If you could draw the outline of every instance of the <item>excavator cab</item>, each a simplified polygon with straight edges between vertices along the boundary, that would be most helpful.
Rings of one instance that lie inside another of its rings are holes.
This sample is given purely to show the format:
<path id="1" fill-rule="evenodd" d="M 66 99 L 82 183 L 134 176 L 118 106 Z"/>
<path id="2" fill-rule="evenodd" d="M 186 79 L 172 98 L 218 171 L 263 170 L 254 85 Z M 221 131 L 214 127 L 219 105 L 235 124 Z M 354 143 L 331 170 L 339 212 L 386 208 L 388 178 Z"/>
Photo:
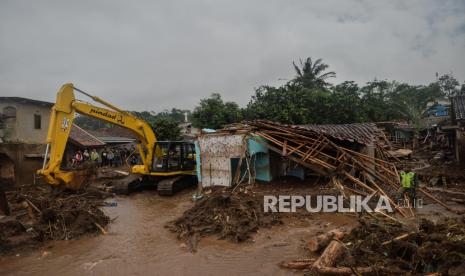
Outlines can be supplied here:
<path id="1" fill-rule="evenodd" d="M 154 156 L 152 171 L 155 172 L 175 172 L 190 171 L 195 170 L 196 161 L 195 158 L 195 146 L 193 142 L 183 141 L 158 141 L 157 144 L 160 149 L 161 149 L 162 153 L 161 159 L 155 155 Z"/>
<path id="2" fill-rule="evenodd" d="M 156 145 L 161 151 L 161 156 L 154 155 L 152 166 L 151 176 L 149 178 L 151 183 L 156 183 L 158 193 L 161 195 L 171 195 L 189 186 L 195 185 L 198 182 L 195 174 L 196 165 L 195 146 L 193 142 L 185 141 L 158 141 Z"/>

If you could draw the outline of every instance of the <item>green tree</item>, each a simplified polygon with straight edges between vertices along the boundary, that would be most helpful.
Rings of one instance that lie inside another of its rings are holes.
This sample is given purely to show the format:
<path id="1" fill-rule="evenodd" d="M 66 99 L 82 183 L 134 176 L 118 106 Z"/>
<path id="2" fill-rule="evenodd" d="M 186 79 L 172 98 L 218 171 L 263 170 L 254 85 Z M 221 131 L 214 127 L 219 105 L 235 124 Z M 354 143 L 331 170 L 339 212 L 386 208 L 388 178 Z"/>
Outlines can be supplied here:
<path id="1" fill-rule="evenodd" d="M 181 139 L 181 130 L 177 121 L 172 118 L 167 116 L 160 115 L 154 117 L 149 123 L 156 135 L 158 140 L 163 141 L 175 141 Z"/>
<path id="2" fill-rule="evenodd" d="M 294 68 L 297 75 L 291 82 L 300 87 L 312 89 L 312 88 L 325 89 L 331 85 L 325 80 L 332 78 L 336 76 L 336 73 L 332 71 L 324 73 L 324 71 L 330 66 L 322 62 L 322 59 L 318 59 L 314 61 L 309 56 L 304 62 L 300 59 L 300 68 L 294 61 L 293 64 Z"/>
<path id="3" fill-rule="evenodd" d="M 224 102 L 219 93 L 213 93 L 209 98 L 201 99 L 200 103 L 194 110 L 192 114 L 192 121 L 194 126 L 200 128 L 207 128 L 218 129 L 228 124 L 239 122 L 242 120 L 242 111 L 236 103 L 232 102 Z"/>
<path id="4" fill-rule="evenodd" d="M 366 116 L 364 113 L 362 102 L 360 96 L 360 89 L 356 83 L 352 81 L 346 81 L 333 87 L 331 91 L 330 108 L 331 112 L 328 113 L 328 118 L 331 123 L 349 123 L 362 122 L 366 120 Z"/>
<path id="5" fill-rule="evenodd" d="M 459 90 L 458 89 L 459 83 L 454 77 L 452 74 L 446 74 L 440 77 L 439 76 L 438 84 L 444 94 L 449 98 L 455 96 Z"/>
<path id="6" fill-rule="evenodd" d="M 189 110 L 184 110 L 176 108 L 172 108 L 171 110 L 165 110 L 159 113 L 158 115 L 160 115 L 167 116 L 180 123 L 184 122 L 185 120 L 185 114 L 187 114 L 188 119 L 188 121 L 191 115 L 191 111 Z"/>

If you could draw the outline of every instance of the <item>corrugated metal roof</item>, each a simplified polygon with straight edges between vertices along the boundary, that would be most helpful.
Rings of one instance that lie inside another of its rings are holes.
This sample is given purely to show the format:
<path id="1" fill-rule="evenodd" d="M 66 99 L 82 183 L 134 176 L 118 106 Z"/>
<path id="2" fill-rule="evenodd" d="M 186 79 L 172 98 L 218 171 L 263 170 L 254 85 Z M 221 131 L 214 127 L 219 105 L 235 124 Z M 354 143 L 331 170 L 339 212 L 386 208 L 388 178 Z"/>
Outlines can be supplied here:
<path id="1" fill-rule="evenodd" d="M 111 137 L 105 136 L 99 136 L 98 138 L 102 141 L 106 143 L 131 143 L 136 141 L 136 139 L 129 138 L 125 137 L 115 137 L 109 136 Z"/>
<path id="2" fill-rule="evenodd" d="M 354 142 L 358 142 L 364 144 L 368 144 L 372 142 L 381 135 L 384 135 L 380 129 L 373 123 L 355 123 L 351 124 L 342 124 L 334 125 L 336 124 L 320 125 L 301 125 L 297 126 L 305 129 L 314 131 L 320 134 L 327 135 L 340 140 L 344 140 Z"/>
<path id="3" fill-rule="evenodd" d="M 263 122 L 267 124 L 271 124 L 284 127 L 303 130 L 310 131 L 330 137 L 335 139 L 347 141 L 351 142 L 355 142 L 366 145 L 378 140 L 386 140 L 385 136 L 381 129 L 378 128 L 375 123 L 364 123 L 342 124 L 333 124 L 317 125 L 313 124 L 305 125 L 287 125 L 265 120 L 258 120 L 259 122 Z"/>
<path id="4" fill-rule="evenodd" d="M 452 100 L 452 106 L 454 114 L 453 113 L 455 120 L 465 120 L 465 96 L 455 96 L 457 97 L 452 97 L 451 102 Z"/>
<path id="5" fill-rule="evenodd" d="M 73 124 L 70 132 L 69 139 L 73 142 L 83 147 L 94 147 L 103 146 L 106 144 L 105 143 L 93 135 L 78 126 L 74 124 Z"/>

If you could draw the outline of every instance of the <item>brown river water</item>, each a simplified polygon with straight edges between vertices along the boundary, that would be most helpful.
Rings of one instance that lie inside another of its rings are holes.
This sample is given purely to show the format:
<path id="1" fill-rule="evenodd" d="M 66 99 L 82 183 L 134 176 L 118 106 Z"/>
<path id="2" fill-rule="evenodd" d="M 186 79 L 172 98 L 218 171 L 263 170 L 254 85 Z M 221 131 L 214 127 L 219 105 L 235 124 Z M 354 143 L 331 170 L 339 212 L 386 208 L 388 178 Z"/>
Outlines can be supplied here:
<path id="1" fill-rule="evenodd" d="M 279 268 L 278 263 L 284 260 L 304 258 L 307 254 L 303 247 L 304 241 L 316 233 L 352 222 L 344 217 L 324 217 L 317 215 L 290 220 L 283 225 L 261 230 L 255 235 L 253 241 L 236 244 L 228 241 L 218 240 L 214 237 L 202 239 L 199 243 L 197 253 L 190 253 L 183 244 L 177 240 L 175 235 L 163 227 L 166 223 L 176 218 L 193 204 L 190 198 L 194 191 L 185 191 L 173 197 L 161 197 L 151 191 L 145 191 L 128 197 L 117 197 L 109 200 L 116 201 L 118 205 L 114 207 L 105 207 L 104 211 L 112 218 L 118 217 L 108 228 L 108 234 L 71 241 L 59 241 L 32 252 L 24 253 L 14 256 L 0 257 L 0 275 L 217 275 L 221 274 L 228 275 L 289 275 L 295 272 Z"/>

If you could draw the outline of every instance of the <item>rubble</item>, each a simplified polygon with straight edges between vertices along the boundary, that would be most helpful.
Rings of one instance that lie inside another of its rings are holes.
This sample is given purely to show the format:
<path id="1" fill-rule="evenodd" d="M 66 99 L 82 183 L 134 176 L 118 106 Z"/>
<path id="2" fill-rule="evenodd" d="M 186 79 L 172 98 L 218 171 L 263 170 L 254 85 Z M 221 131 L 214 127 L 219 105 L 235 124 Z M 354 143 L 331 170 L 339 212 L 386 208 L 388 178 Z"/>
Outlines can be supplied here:
<path id="1" fill-rule="evenodd" d="M 423 219 L 418 228 L 388 221 L 370 218 L 360 220 L 360 225 L 340 239 L 334 238 L 322 252 L 319 258 L 309 258 L 304 260 L 281 262 L 281 267 L 286 268 L 311 270 L 322 275 L 393 275 L 418 274 L 439 272 L 443 275 L 463 275 L 465 271 L 465 229 L 465 219 L 446 219 L 436 223 Z"/>
<path id="2" fill-rule="evenodd" d="M 263 197 L 256 197 L 252 194 L 245 191 L 233 191 L 230 189 L 218 188 L 209 194 L 205 194 L 192 208 L 184 212 L 182 216 L 166 225 L 168 229 L 177 234 L 178 239 L 183 240 L 188 246 L 190 250 L 195 252 L 197 244 L 199 239 L 206 236 L 216 235 L 220 239 L 227 239 L 236 242 L 240 242 L 245 241 L 251 238 L 252 233 L 257 232 L 259 228 L 274 225 L 282 223 L 275 213 L 264 213 L 263 208 Z"/>
<path id="3" fill-rule="evenodd" d="M 6 254 L 26 248 L 33 247 L 37 247 L 47 241 L 54 240 L 64 240 L 75 239 L 86 234 L 97 234 L 102 233 L 105 226 L 109 223 L 110 219 L 100 208 L 103 204 L 103 200 L 110 195 L 97 189 L 89 187 L 84 191 L 73 192 L 61 191 L 55 191 L 47 187 L 36 185 L 30 185 L 28 186 L 21 186 L 12 191 L 8 191 L 7 195 L 11 210 L 11 215 L 0 219 L 0 253 Z"/>

